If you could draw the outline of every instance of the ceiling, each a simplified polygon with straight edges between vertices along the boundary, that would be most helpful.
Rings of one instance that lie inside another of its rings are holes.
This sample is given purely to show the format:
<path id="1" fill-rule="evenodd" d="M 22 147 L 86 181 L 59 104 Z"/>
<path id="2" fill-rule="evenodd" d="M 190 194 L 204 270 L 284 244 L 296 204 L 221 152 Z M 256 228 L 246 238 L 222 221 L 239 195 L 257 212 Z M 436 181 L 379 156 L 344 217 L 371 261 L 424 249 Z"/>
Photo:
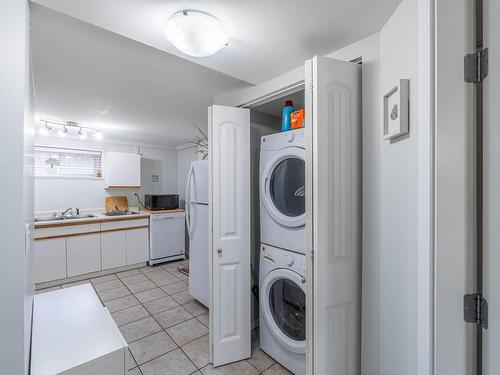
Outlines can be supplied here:
<path id="1" fill-rule="evenodd" d="M 36 2 L 58 11 L 150 46 L 242 80 L 252 84 L 257 84 L 297 67 L 306 59 L 318 54 L 324 54 L 340 48 L 380 30 L 382 26 L 396 8 L 401 0 L 221 0 L 82 0 L 78 1 L 58 0 L 33 0 Z M 170 15 L 181 9 L 197 9 L 208 12 L 219 18 L 228 28 L 231 40 L 229 46 L 212 57 L 204 58 L 193 58 L 185 55 L 178 51 L 167 41 L 162 32 L 162 26 Z"/>
<path id="2" fill-rule="evenodd" d="M 242 82 L 234 78 L 94 26 L 40 6 L 33 5 L 31 10 L 32 20 L 32 52 L 35 95 L 35 116 L 65 121 L 75 121 L 104 130 L 105 139 L 174 147 L 186 144 L 198 134 L 192 123 L 207 129 L 207 107 L 212 104 L 214 95 Z"/>
<path id="3" fill-rule="evenodd" d="M 214 96 L 231 88 L 257 84 L 298 67 L 308 58 L 316 54 L 326 54 L 378 31 L 392 13 L 400 0 L 176 0 L 32 0 L 32 44 L 36 115 L 62 121 L 74 121 L 104 130 L 106 139 L 173 147 L 186 144 L 198 134 L 192 123 L 207 129 L 207 108 L 213 101 Z M 230 31 L 231 39 L 229 45 L 217 54 L 207 58 L 194 58 L 184 55 L 169 44 L 161 30 L 167 17 L 179 9 L 199 9 L 211 13 L 221 19 Z M 265 112 L 279 114 L 282 104 L 277 102 L 260 109 Z"/>

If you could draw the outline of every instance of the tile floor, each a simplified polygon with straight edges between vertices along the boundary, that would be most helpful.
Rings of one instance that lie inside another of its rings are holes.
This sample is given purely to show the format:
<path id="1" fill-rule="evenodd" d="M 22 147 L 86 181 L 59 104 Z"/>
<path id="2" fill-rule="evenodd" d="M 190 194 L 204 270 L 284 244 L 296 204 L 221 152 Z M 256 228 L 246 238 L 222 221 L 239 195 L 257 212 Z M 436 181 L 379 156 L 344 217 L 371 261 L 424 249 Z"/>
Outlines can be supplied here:
<path id="1" fill-rule="evenodd" d="M 267 375 L 285 375 L 289 372 L 260 350 L 256 336 L 252 341 L 252 358 L 217 368 L 208 363 L 208 310 L 188 295 L 188 277 L 179 272 L 176 268 L 184 262 L 173 262 L 151 267 L 146 267 L 40 290 L 36 293 L 41 293 L 52 290 L 90 282 L 113 317 L 129 346 L 128 371 L 129 375 L 252 375 L 262 374 Z"/>

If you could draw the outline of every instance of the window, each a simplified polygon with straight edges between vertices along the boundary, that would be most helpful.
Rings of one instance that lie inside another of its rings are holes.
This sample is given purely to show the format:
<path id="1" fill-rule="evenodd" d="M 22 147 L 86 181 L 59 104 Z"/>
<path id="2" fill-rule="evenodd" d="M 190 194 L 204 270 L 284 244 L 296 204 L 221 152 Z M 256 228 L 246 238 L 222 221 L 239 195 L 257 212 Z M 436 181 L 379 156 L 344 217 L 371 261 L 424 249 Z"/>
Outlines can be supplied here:
<path id="1" fill-rule="evenodd" d="M 34 160 L 36 177 L 71 178 L 94 179 L 98 179 L 102 177 L 102 152 L 89 150 L 62 148 L 39 146 L 35 146 L 35 156 Z"/>

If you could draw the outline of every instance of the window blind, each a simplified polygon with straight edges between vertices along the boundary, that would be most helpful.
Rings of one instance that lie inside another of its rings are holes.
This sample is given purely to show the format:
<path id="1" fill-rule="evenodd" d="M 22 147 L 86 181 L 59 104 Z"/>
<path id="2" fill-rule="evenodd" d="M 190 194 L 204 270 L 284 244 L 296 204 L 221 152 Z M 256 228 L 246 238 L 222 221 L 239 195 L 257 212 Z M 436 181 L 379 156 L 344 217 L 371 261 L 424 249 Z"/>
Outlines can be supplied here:
<path id="1" fill-rule="evenodd" d="M 97 179 L 102 177 L 102 152 L 98 151 L 77 149 L 60 148 L 41 146 L 35 146 L 34 165 L 35 177 L 74 178 L 93 178 Z"/>

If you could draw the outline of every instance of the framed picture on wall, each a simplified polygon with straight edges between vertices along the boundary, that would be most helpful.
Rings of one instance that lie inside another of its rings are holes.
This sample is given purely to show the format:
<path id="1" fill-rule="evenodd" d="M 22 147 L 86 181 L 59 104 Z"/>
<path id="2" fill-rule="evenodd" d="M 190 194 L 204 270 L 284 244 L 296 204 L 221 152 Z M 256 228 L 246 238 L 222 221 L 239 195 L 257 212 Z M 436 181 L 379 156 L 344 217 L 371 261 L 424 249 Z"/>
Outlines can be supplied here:
<path id="1" fill-rule="evenodd" d="M 386 140 L 392 140 L 401 136 L 409 133 L 409 79 L 400 79 L 395 86 L 392 87 L 383 97 L 384 116 L 383 123 L 383 138 Z"/>

